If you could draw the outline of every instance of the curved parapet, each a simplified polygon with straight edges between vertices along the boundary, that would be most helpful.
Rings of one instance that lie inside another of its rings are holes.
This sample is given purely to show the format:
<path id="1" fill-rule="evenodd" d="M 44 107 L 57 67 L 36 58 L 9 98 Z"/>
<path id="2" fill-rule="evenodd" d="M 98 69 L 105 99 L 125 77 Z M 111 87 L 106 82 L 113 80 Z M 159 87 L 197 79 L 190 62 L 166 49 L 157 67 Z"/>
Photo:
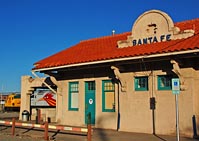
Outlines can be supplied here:
<path id="1" fill-rule="evenodd" d="M 156 43 L 157 42 L 163 42 L 173 40 L 186 38 L 190 37 L 194 35 L 194 30 L 190 29 L 183 30 L 181 31 L 179 27 L 174 26 L 173 20 L 172 19 L 169 15 L 162 11 L 158 10 L 152 10 L 145 12 L 137 18 L 137 19 L 134 23 L 132 28 L 131 35 L 127 37 L 127 40 L 122 40 L 117 42 L 119 48 L 136 46 L 139 45 Z"/>

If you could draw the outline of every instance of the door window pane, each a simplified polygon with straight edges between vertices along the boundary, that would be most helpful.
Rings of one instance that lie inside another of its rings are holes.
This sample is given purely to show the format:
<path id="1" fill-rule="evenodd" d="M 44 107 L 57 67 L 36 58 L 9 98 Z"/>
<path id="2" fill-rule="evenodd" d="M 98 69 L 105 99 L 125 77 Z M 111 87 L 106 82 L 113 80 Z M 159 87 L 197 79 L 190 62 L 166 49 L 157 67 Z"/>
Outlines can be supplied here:
<path id="1" fill-rule="evenodd" d="M 95 90 L 95 82 L 94 84 L 91 80 L 89 83 L 88 81 L 88 90 Z"/>

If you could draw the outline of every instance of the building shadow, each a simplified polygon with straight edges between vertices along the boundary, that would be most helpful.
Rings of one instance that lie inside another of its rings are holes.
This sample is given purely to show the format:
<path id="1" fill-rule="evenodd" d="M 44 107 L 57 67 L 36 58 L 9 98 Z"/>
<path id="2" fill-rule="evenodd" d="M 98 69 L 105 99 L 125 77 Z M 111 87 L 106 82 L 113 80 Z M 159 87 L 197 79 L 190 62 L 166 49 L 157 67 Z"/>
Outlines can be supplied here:
<path id="1" fill-rule="evenodd" d="M 96 128 L 98 129 L 94 129 L 94 135 L 95 133 L 100 140 L 101 141 L 109 141 L 109 137 L 108 130 L 100 128 Z M 99 125 L 103 123 L 104 120 L 109 121 L 107 120 L 112 119 L 116 117 L 114 115 L 110 115 L 110 116 L 103 117 L 99 117 L 97 120 L 97 124 Z"/>
<path id="2" fill-rule="evenodd" d="M 97 137 L 100 138 L 100 141 L 108 141 L 108 137 L 104 129 L 95 129 L 94 133 L 95 132 L 94 134 L 97 134 Z"/>
<path id="3" fill-rule="evenodd" d="M 167 141 L 167 140 L 155 134 L 153 134 L 154 136 L 163 141 Z"/>

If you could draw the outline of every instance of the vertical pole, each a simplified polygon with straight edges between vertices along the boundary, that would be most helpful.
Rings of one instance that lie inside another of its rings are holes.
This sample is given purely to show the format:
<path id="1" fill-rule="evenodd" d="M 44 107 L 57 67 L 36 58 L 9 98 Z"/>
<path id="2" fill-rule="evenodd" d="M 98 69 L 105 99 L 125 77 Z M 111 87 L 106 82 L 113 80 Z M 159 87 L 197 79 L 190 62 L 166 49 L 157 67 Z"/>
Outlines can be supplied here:
<path id="1" fill-rule="evenodd" d="M 155 135 L 155 114 L 156 102 L 155 97 L 151 97 L 150 100 L 150 108 L 152 111 L 152 117 L 153 131 L 153 135 Z"/>
<path id="2" fill-rule="evenodd" d="M 41 110 L 40 109 L 36 109 L 37 113 L 36 120 L 37 125 L 39 123 L 41 123 Z"/>
<path id="3" fill-rule="evenodd" d="M 38 109 L 38 122 L 41 123 L 41 109 Z"/>
<path id="4" fill-rule="evenodd" d="M 87 135 L 87 141 L 91 141 L 91 129 L 92 131 L 91 126 L 91 113 L 89 111 L 88 115 L 88 119 L 87 126 L 88 130 Z"/>
<path id="5" fill-rule="evenodd" d="M 197 129 L 196 122 L 196 118 L 194 114 L 192 118 L 193 128 L 193 138 L 197 138 L 198 134 L 197 136 Z"/>
<path id="6" fill-rule="evenodd" d="M 4 111 L 3 102 L 2 104 L 3 97 L 2 99 L 3 91 L 3 86 L 2 84 L 2 89 L 1 98 L 0 105 L 2 109 L 2 113 Z"/>
<path id="7" fill-rule="evenodd" d="M 117 100 L 118 107 L 118 111 L 117 124 L 117 131 L 119 131 L 120 127 L 120 95 L 119 84 L 117 84 L 118 88 L 117 87 L 118 91 L 117 89 L 118 93 L 118 102 Z"/>
<path id="8" fill-rule="evenodd" d="M 178 94 L 175 94 L 176 106 L 176 131 L 177 141 L 181 140 L 179 138 L 179 113 L 178 100 Z"/>
<path id="9" fill-rule="evenodd" d="M 156 100 L 154 100 L 154 105 L 153 104 L 154 108 L 152 108 L 152 125 L 153 125 L 153 135 L 156 135 L 156 128 L 155 128 L 156 126 L 155 126 L 155 107 L 156 107 Z M 155 76 L 154 76 L 154 73 L 153 70 L 151 70 L 152 80 L 151 81 L 152 81 L 152 88 L 151 89 L 152 89 L 151 98 L 154 98 L 155 99 L 155 95 L 154 95 L 154 78 Z M 150 101 L 151 102 L 151 101 Z M 151 104 L 151 103 L 150 104 Z"/>
<path id="10" fill-rule="evenodd" d="M 1 105 L 2 103 L 2 92 L 1 94 Z"/>
<path id="11" fill-rule="evenodd" d="M 155 129 L 155 111 L 156 110 L 152 109 L 152 116 L 153 128 L 153 135 L 155 135 L 156 134 Z"/>
<path id="12" fill-rule="evenodd" d="M 46 120 L 44 127 L 44 140 L 48 140 L 49 139 L 48 134 L 48 122 Z"/>
<path id="13" fill-rule="evenodd" d="M 15 118 L 12 118 L 12 136 L 16 135 L 15 134 Z"/>

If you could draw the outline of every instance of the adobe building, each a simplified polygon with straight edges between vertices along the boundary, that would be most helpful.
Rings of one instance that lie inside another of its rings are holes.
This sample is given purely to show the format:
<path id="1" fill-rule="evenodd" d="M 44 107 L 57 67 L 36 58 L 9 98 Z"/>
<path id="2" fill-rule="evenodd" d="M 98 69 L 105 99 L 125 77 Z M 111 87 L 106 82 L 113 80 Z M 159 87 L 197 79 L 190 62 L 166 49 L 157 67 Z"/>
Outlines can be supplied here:
<path id="1" fill-rule="evenodd" d="M 179 78 L 180 92 L 178 95 L 179 109 L 179 126 L 181 135 L 193 137 L 193 124 L 192 117 L 196 117 L 197 128 L 199 128 L 199 33 L 199 19 L 196 19 L 173 23 L 172 18 L 164 12 L 157 10 L 151 10 L 140 15 L 134 23 L 131 31 L 119 34 L 114 34 L 110 36 L 96 38 L 82 41 L 75 45 L 35 63 L 32 72 L 36 77 L 38 72 L 49 76 L 51 80 L 56 86 L 55 95 L 56 93 L 56 107 L 54 110 L 54 120 L 60 124 L 75 126 L 85 126 L 87 122 L 87 115 L 91 112 L 91 121 L 94 128 L 112 129 L 120 131 L 176 135 L 176 110 L 175 95 L 172 91 L 172 78 Z M 29 75 L 22 78 L 22 94 L 25 99 L 29 98 L 28 92 L 32 87 L 36 86 L 36 79 L 31 81 Z M 21 111 L 30 106 L 29 100 L 25 100 L 26 104 L 22 107 Z"/>

